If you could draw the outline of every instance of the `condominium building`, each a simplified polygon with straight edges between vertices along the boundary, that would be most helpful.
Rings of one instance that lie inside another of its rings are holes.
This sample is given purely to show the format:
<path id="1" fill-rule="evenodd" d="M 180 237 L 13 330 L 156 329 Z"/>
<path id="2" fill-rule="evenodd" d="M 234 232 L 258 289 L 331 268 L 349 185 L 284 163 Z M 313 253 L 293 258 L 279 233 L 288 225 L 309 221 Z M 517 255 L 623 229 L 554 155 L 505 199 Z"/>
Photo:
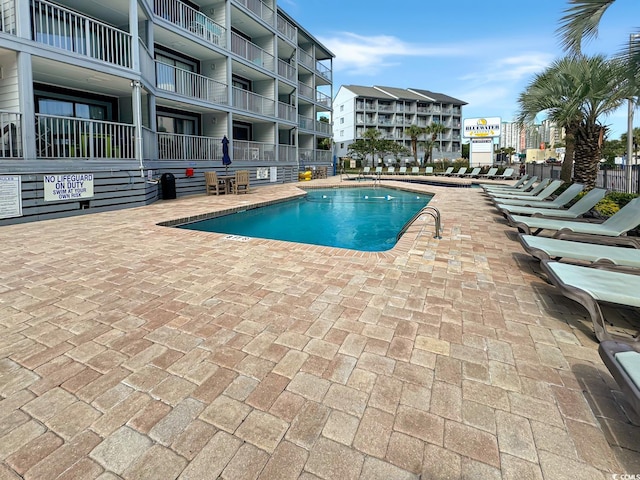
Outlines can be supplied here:
<path id="1" fill-rule="evenodd" d="M 204 171 L 222 170 L 222 140 L 227 137 L 232 164 L 230 170 L 250 170 L 252 186 L 276 182 L 297 181 L 300 166 L 329 166 L 333 162 L 330 149 L 331 125 L 323 120 L 331 118 L 333 54 L 276 4 L 276 0 L 3 0 L 0 12 L 0 184 L 6 206 L 0 206 L 0 225 L 148 204 L 164 197 L 158 181 L 172 177 L 176 196 L 205 192 Z"/>
<path id="2" fill-rule="evenodd" d="M 560 144 L 564 141 L 564 130 L 558 127 L 556 122 L 546 119 L 539 124 L 525 125 L 524 127 L 516 122 L 502 122 L 501 128 L 500 147 L 513 147 L 519 152 L 523 152 L 528 149 L 539 149 L 541 144 L 545 144 L 550 147 Z"/>
<path id="3" fill-rule="evenodd" d="M 411 139 L 406 133 L 406 129 L 413 124 L 423 128 L 437 122 L 443 125 L 448 129 L 438 136 L 433 152 L 433 159 L 446 159 L 454 160 L 461 157 L 461 146 L 462 106 L 467 103 L 443 94 L 415 88 L 403 89 L 394 87 L 343 85 L 339 89 L 333 103 L 334 120 L 332 124 L 337 157 L 346 156 L 350 144 L 362 138 L 365 131 L 372 128 L 382 133 L 380 138 L 393 140 L 403 145 L 410 151 L 411 147 Z M 419 138 L 418 157 L 424 159 L 425 153 L 422 142 L 425 138 Z"/>

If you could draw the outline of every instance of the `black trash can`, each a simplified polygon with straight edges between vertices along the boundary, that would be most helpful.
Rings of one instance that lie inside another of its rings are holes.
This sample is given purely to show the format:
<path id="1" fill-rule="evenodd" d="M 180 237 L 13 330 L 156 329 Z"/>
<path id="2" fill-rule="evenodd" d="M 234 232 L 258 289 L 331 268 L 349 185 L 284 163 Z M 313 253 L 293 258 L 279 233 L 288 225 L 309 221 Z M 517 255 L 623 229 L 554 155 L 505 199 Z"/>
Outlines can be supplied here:
<path id="1" fill-rule="evenodd" d="M 175 178 L 173 174 L 169 173 L 163 173 L 160 180 L 162 192 L 162 200 L 172 199 L 176 199 L 176 187 Z"/>

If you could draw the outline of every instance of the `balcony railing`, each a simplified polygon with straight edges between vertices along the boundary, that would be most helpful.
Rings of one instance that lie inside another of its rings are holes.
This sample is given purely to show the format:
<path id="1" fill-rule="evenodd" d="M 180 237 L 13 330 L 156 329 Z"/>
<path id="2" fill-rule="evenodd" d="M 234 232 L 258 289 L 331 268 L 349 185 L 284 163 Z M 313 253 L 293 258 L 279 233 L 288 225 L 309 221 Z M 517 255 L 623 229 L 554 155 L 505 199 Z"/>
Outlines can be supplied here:
<path id="1" fill-rule="evenodd" d="M 331 98 L 331 97 L 319 91 L 316 91 L 316 99 L 315 97 L 316 102 L 326 107 L 330 108 L 332 103 Z"/>
<path id="2" fill-rule="evenodd" d="M 299 161 L 302 166 L 313 161 L 314 161 L 314 151 L 313 149 L 309 149 L 299 148 L 298 151 L 298 157 Z"/>
<path id="3" fill-rule="evenodd" d="M 290 145 L 278 145 L 278 158 L 280 162 L 297 162 L 297 147 Z"/>
<path id="4" fill-rule="evenodd" d="M 316 162 L 329 163 L 331 162 L 331 151 L 327 150 L 315 150 L 315 158 Z"/>
<path id="5" fill-rule="evenodd" d="M 22 114 L 13 112 L 4 111 L 0 111 L 0 158 L 14 158 L 23 156 L 22 143 L 22 128 L 21 126 Z"/>
<path id="6" fill-rule="evenodd" d="M 233 98 L 233 106 L 239 109 L 267 116 L 275 116 L 275 101 L 266 97 L 254 93 L 234 86 L 232 90 Z"/>
<path id="7" fill-rule="evenodd" d="M 156 86 L 160 89 L 165 91 L 174 92 L 178 94 L 219 104 L 228 104 L 227 87 L 225 84 L 199 74 L 157 61 L 156 62 Z"/>
<path id="8" fill-rule="evenodd" d="M 274 56 L 264 50 L 258 46 L 250 42 L 234 32 L 232 32 L 231 43 L 231 51 L 235 54 L 243 58 L 256 65 L 271 71 L 274 71 Z"/>
<path id="9" fill-rule="evenodd" d="M 131 159 L 135 158 L 135 152 L 134 137 L 135 129 L 133 125 L 112 122 L 55 116 L 42 114 L 36 114 L 36 145 L 38 158 L 86 158 L 91 159 L 98 158 Z"/>
<path id="10" fill-rule="evenodd" d="M 226 29 L 216 23 L 203 13 L 177 0 L 154 0 L 154 13 L 158 16 L 208 42 L 222 47 L 226 47 L 226 37 L 225 33 Z"/>
<path id="11" fill-rule="evenodd" d="M 2 32 L 15 35 L 16 33 L 16 17 L 15 0 L 7 0 L 2 2 L 2 4 L 0 7 L 0 28 Z"/>
<path id="12" fill-rule="evenodd" d="M 332 125 L 326 122 L 316 121 L 315 124 L 315 128 L 316 132 L 322 133 L 330 135 L 332 132 Z"/>
<path id="13" fill-rule="evenodd" d="M 295 122 L 296 118 L 296 110 L 295 106 L 283 103 L 284 102 L 278 102 L 278 118 L 286 120 L 291 122 Z"/>
<path id="14" fill-rule="evenodd" d="M 313 56 L 306 52 L 301 50 L 298 50 L 298 62 L 313 71 L 314 69 L 314 63 Z"/>
<path id="15" fill-rule="evenodd" d="M 291 81 L 295 82 L 297 76 L 295 67 L 284 61 L 278 58 L 278 75 L 279 75 Z"/>
<path id="16" fill-rule="evenodd" d="M 160 132 L 156 134 L 157 141 L 158 157 L 159 160 L 222 160 L 222 147 L 221 138 L 202 136 L 173 134 L 169 133 Z"/>
<path id="17" fill-rule="evenodd" d="M 295 44 L 297 41 L 297 28 L 288 21 L 282 17 L 283 16 L 278 15 L 276 25 L 277 30 L 286 38 Z"/>
<path id="18" fill-rule="evenodd" d="M 314 90 L 312 87 L 305 84 L 299 81 L 298 86 L 298 91 L 299 95 L 309 99 L 314 99 Z"/>
<path id="19" fill-rule="evenodd" d="M 93 59 L 127 68 L 132 68 L 131 34 L 59 6 L 42 0 L 34 0 L 31 5 L 32 11 L 32 25 L 33 39 L 37 42 L 68 51 Z"/>
<path id="20" fill-rule="evenodd" d="M 332 72 L 330 68 L 323 64 L 319 62 L 316 62 L 316 72 L 321 76 L 330 81 L 332 80 Z"/>
<path id="21" fill-rule="evenodd" d="M 275 145 L 269 143 L 253 142 L 234 140 L 233 143 L 233 155 L 232 157 L 233 161 L 239 160 L 254 161 L 262 160 L 273 161 L 275 160 Z"/>
<path id="22" fill-rule="evenodd" d="M 268 6 L 259 0 L 234 0 L 239 4 L 243 6 L 271 26 L 274 26 L 274 11 Z"/>
<path id="23" fill-rule="evenodd" d="M 299 128 L 306 130 L 313 131 L 314 127 L 314 123 L 316 121 L 312 118 L 307 117 L 300 115 L 298 115 L 298 124 Z"/>

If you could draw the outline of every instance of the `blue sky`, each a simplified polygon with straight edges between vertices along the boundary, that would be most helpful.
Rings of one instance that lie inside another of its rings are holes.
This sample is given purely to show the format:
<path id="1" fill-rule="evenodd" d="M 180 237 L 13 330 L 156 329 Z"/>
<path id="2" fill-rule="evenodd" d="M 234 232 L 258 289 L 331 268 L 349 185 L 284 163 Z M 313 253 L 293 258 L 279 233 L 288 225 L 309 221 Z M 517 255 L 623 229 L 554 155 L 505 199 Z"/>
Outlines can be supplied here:
<path id="1" fill-rule="evenodd" d="M 517 108 L 517 98 L 536 73 L 543 71 L 552 61 L 564 55 L 556 34 L 567 0 L 495 0 L 491 2 L 464 0 L 279 0 L 278 4 L 334 53 L 334 95 L 342 84 L 375 85 L 425 89 L 449 95 L 469 103 L 463 109 L 464 118 L 500 116 L 504 121 L 512 121 Z M 617 0 L 603 17 L 597 38 L 588 42 L 585 47 L 586 54 L 602 53 L 608 55 L 619 52 L 640 23 L 640 0 Z M 627 129 L 627 106 L 602 121 L 611 127 L 609 138 L 616 139 Z M 640 112 L 636 111 L 634 126 L 640 126 Z"/>

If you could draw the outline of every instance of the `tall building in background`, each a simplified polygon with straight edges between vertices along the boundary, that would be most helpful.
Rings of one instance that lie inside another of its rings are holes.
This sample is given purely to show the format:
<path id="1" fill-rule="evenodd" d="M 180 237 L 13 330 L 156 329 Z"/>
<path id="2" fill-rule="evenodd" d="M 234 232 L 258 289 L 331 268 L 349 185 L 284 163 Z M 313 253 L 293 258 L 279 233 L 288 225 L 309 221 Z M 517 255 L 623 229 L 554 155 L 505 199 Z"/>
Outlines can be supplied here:
<path id="1" fill-rule="evenodd" d="M 149 204 L 161 196 L 157 180 L 173 178 L 177 196 L 205 192 L 204 170 L 224 170 L 222 163 L 222 138 L 228 138 L 232 170 L 249 169 L 252 185 L 297 180 L 299 166 L 331 166 L 331 151 L 332 53 L 276 4 L 276 0 L 118 0 L 5 0 L 0 11 L 2 75 L 0 81 L 0 176 L 9 175 L 19 191 L 15 199 L 22 207 L 18 218 L 0 214 L 0 224 L 58 217 Z M 74 190 L 67 178 L 84 179 L 86 191 Z"/>
<path id="2" fill-rule="evenodd" d="M 522 128 L 517 122 L 503 122 L 499 146 L 507 148 L 512 147 L 518 152 L 523 152 L 527 149 L 540 149 L 542 144 L 550 148 L 554 147 L 564 142 L 564 130 L 558 127 L 555 122 L 549 120 L 545 120 L 540 124 L 527 125 Z"/>
<path id="3" fill-rule="evenodd" d="M 446 132 L 438 136 L 433 153 L 434 159 L 446 159 L 454 160 L 461 157 L 461 148 L 462 108 L 465 102 L 443 94 L 415 88 L 404 89 L 395 87 L 344 85 L 340 87 L 333 103 L 333 130 L 336 153 L 338 157 L 346 156 L 350 144 L 363 137 L 363 133 L 368 129 L 372 128 L 381 132 L 381 138 L 393 140 L 411 150 L 411 139 L 406 134 L 406 129 L 411 125 L 425 127 L 434 123 L 440 123 L 447 128 Z M 418 158 L 424 158 L 424 150 L 421 145 L 418 150 Z"/>

